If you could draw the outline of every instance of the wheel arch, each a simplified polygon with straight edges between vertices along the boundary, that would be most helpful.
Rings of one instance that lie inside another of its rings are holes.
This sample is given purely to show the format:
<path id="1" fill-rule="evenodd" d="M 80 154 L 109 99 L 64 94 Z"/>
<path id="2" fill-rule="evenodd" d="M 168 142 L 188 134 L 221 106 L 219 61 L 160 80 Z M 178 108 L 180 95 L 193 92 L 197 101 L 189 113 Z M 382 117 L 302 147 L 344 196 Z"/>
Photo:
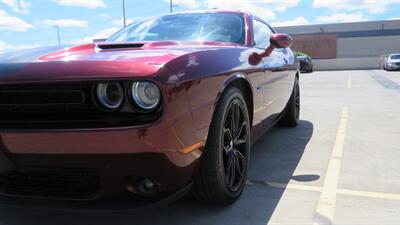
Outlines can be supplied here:
<path id="1" fill-rule="evenodd" d="M 213 111 L 213 115 L 223 93 L 227 91 L 228 89 L 232 87 L 236 87 L 240 89 L 246 101 L 246 105 L 248 109 L 249 117 L 251 125 L 252 127 L 253 121 L 254 108 L 253 89 L 251 83 L 247 78 L 245 74 L 243 73 L 234 73 L 226 78 L 220 91 L 219 91 L 214 104 Z"/>

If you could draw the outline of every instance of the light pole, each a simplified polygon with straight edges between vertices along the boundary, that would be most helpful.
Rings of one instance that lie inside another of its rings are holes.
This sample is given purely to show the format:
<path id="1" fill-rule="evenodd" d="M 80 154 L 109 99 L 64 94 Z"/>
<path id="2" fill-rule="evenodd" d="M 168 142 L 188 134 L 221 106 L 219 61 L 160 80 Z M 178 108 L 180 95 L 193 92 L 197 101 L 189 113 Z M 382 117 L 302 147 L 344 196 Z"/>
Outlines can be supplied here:
<path id="1" fill-rule="evenodd" d="M 60 37 L 59 26 L 57 25 L 52 27 L 56 28 L 57 32 L 58 40 L 58 44 L 60 47 L 61 43 Z"/>
<path id="2" fill-rule="evenodd" d="M 126 20 L 125 5 L 125 0 L 122 0 L 123 15 L 123 26 L 126 27 Z"/>

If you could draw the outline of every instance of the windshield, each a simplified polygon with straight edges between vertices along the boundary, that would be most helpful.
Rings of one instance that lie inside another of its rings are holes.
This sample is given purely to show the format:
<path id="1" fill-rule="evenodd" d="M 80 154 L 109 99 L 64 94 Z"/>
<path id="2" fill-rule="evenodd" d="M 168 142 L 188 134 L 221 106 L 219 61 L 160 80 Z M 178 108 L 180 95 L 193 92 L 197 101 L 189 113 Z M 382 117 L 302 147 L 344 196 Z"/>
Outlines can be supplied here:
<path id="1" fill-rule="evenodd" d="M 244 21 L 241 14 L 225 13 L 192 13 L 190 14 L 180 14 L 168 15 L 156 18 L 145 20 L 131 25 L 123 29 L 109 38 L 106 42 L 129 42 L 152 41 L 194 41 L 201 40 L 227 42 L 243 44 L 245 43 Z"/>
<path id="2" fill-rule="evenodd" d="M 400 59 L 400 55 L 392 55 L 391 54 L 390 59 Z"/>

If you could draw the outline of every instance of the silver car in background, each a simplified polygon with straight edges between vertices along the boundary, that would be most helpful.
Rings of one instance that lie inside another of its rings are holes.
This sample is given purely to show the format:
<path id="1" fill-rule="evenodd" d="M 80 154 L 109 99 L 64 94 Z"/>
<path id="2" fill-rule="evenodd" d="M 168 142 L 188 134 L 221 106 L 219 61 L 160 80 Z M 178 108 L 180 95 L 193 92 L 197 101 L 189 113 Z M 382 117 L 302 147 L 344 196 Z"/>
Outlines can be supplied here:
<path id="1" fill-rule="evenodd" d="M 384 70 L 388 71 L 395 70 L 400 70 L 400 53 L 396 54 L 391 54 L 385 59 L 384 66 Z"/>

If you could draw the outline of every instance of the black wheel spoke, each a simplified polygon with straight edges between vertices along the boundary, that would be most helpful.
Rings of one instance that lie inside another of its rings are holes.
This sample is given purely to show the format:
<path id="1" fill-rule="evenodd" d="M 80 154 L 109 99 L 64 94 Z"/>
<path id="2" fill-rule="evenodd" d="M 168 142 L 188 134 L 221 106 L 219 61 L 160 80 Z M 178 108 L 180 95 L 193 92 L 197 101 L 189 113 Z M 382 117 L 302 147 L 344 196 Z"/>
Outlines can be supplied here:
<path id="1" fill-rule="evenodd" d="M 246 129 L 247 123 L 245 120 L 240 127 L 239 130 L 236 135 L 234 139 L 234 145 L 239 145 L 245 143 L 246 143 L 247 139 L 247 134 Z"/>
<path id="2" fill-rule="evenodd" d="M 228 153 L 231 148 L 232 148 L 231 143 L 232 139 L 232 135 L 230 129 L 226 128 L 224 128 L 224 133 L 223 144 L 223 148 L 225 153 Z"/>
<path id="3" fill-rule="evenodd" d="M 235 149 L 235 153 L 240 161 L 243 162 L 245 160 L 245 156 L 239 151 Z"/>
<path id="4" fill-rule="evenodd" d="M 236 168 L 238 173 L 240 177 L 242 177 L 244 173 L 243 169 L 244 161 L 245 159 L 243 154 L 239 151 L 235 149 L 234 151 L 234 155 L 236 164 Z"/>
<path id="5" fill-rule="evenodd" d="M 229 154 L 229 161 L 228 174 L 227 178 L 228 176 L 228 181 L 229 185 L 233 186 L 235 182 L 236 174 L 236 165 L 234 160 L 235 160 L 232 154 Z"/>

